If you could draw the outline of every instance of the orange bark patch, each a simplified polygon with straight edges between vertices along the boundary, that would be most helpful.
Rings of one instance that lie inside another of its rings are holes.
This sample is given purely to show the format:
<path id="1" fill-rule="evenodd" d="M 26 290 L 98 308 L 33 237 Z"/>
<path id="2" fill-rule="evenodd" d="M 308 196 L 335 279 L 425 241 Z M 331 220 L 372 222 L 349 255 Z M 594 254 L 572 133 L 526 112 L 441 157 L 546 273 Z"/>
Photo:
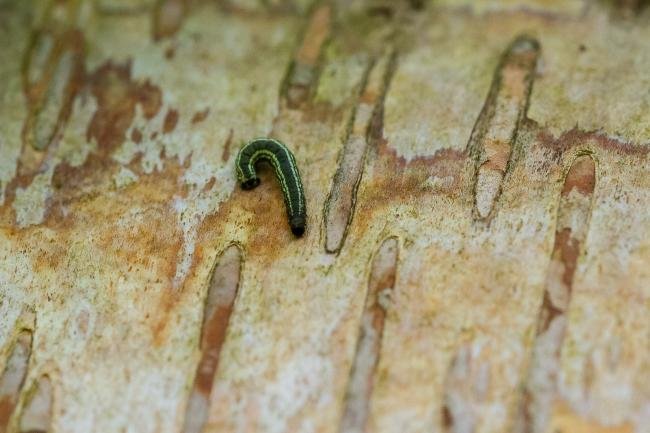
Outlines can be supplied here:
<path id="1" fill-rule="evenodd" d="M 198 231 L 198 237 L 202 243 L 217 239 L 223 238 L 226 229 L 233 221 L 237 221 L 237 225 L 245 229 L 250 227 L 246 249 L 253 252 L 257 258 L 266 263 L 272 262 L 281 254 L 284 248 L 294 247 L 302 241 L 292 236 L 287 220 L 287 216 L 281 189 L 275 177 L 272 169 L 266 164 L 260 164 L 256 169 L 261 182 L 258 187 L 250 191 L 246 191 L 237 186 L 230 197 L 222 203 L 216 213 L 208 216 L 204 219 Z M 316 227 L 309 226 L 308 221 L 307 236 L 313 230 L 318 231 Z"/>
<path id="2" fill-rule="evenodd" d="M 125 275 L 142 273 L 155 276 L 151 283 L 154 290 L 144 284 L 142 296 L 149 298 L 147 304 L 154 313 L 146 319 L 155 345 L 160 345 L 165 341 L 169 324 L 175 308 L 183 294 L 172 288 L 184 245 L 183 232 L 176 223 L 177 217 L 171 204 L 174 197 L 181 197 L 187 192 L 177 183 L 185 168 L 173 159 L 165 161 L 162 171 L 147 174 L 141 173 L 138 181 L 116 192 L 107 191 L 107 182 L 112 182 L 108 171 L 100 172 L 100 177 L 83 184 L 84 192 L 76 193 L 73 188 L 58 190 L 45 223 L 49 227 L 57 230 L 57 236 L 62 239 L 72 231 L 92 231 L 96 250 L 102 253 L 100 259 L 116 272 Z M 87 165 L 78 172 L 72 167 L 67 174 L 87 181 L 94 176 L 84 173 L 91 165 Z M 201 250 L 197 247 L 187 275 L 193 276 L 195 267 L 201 260 Z M 94 155 L 93 160 L 103 162 Z M 136 213 L 134 203 L 138 204 Z"/>
<path id="3" fill-rule="evenodd" d="M 38 250 L 35 255 L 34 266 L 37 271 L 41 272 L 47 269 L 51 270 L 55 270 L 62 265 L 67 253 L 67 249 L 61 242 L 42 242 L 39 246 Z"/>

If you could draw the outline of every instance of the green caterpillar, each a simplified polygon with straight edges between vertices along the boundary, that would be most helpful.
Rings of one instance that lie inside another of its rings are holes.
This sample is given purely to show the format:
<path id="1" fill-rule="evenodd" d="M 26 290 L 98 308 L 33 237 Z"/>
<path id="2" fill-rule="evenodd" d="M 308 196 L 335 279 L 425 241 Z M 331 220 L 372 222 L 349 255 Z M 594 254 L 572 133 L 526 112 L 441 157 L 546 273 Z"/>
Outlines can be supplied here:
<path id="1" fill-rule="evenodd" d="M 237 175 L 243 189 L 249 190 L 258 186 L 261 180 L 256 176 L 255 165 L 259 160 L 266 160 L 273 166 L 275 174 L 281 186 L 291 230 L 295 236 L 302 236 L 306 226 L 306 208 L 303 187 L 294 156 L 286 146 L 277 140 L 266 138 L 258 138 L 249 142 L 241 148 L 236 160 Z"/>

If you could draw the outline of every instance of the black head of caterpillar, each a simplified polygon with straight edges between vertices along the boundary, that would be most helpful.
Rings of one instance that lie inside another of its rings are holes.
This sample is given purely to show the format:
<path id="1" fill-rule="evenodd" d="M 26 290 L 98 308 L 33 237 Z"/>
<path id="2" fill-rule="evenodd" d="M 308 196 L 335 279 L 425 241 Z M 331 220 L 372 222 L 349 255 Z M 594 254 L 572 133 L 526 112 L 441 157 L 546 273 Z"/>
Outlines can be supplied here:
<path id="1" fill-rule="evenodd" d="M 268 138 L 258 138 L 249 142 L 241 148 L 236 160 L 237 175 L 243 189 L 248 190 L 253 189 L 259 185 L 260 180 L 255 171 L 255 166 L 258 161 L 264 160 L 271 164 L 282 189 L 290 227 L 294 235 L 302 236 L 306 227 L 306 207 L 303 188 L 297 165 L 294 157 L 290 150 L 283 144 L 276 140 Z"/>

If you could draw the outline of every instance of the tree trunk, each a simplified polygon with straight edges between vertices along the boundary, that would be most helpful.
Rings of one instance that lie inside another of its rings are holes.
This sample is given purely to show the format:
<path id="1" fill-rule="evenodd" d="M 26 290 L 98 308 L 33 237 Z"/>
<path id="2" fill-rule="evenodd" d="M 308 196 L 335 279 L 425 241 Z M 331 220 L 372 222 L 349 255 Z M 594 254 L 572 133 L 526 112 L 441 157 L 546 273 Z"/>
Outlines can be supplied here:
<path id="1" fill-rule="evenodd" d="M 650 10 L 640 1 L 444 0 L 438 1 L 184 0 L 0 0 L 0 93 L 0 432 L 263 432 L 650 433 L 650 42 Z M 236 179 L 235 160 L 241 144 L 263 135 L 276 138 L 293 150 L 304 187 L 308 214 L 306 235 L 297 239 L 289 229 L 280 186 L 269 166 L 259 165 L 260 187 L 242 191 Z"/>

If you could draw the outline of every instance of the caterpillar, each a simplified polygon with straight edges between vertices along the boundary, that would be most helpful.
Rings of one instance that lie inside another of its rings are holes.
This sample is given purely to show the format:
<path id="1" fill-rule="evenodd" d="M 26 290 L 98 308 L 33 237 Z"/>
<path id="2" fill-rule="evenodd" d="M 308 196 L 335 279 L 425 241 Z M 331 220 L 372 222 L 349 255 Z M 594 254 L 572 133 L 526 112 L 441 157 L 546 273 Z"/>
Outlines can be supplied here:
<path id="1" fill-rule="evenodd" d="M 297 165 L 293 154 L 284 144 L 274 139 L 266 138 L 257 138 L 244 145 L 239 152 L 236 161 L 237 175 L 243 190 L 252 190 L 259 185 L 260 180 L 256 173 L 255 168 L 256 163 L 261 160 L 268 161 L 272 166 L 282 189 L 290 227 L 293 234 L 299 237 L 303 235 L 306 227 L 306 208 L 303 188 Z"/>

